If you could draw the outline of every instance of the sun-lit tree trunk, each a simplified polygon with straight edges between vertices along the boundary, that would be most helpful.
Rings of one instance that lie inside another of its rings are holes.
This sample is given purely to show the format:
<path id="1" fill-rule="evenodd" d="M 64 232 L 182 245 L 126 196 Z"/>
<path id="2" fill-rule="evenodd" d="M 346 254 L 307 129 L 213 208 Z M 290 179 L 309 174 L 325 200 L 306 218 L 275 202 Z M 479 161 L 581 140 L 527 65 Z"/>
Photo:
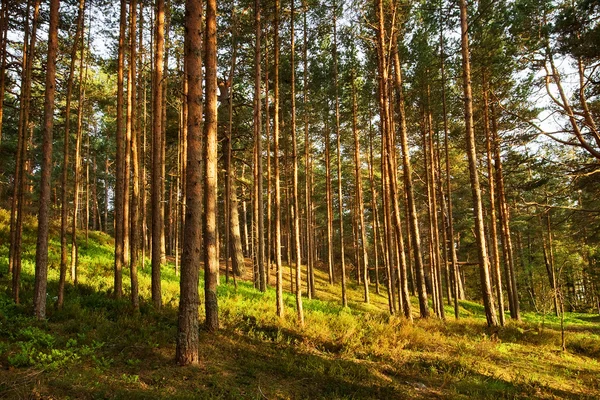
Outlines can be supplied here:
<path id="1" fill-rule="evenodd" d="M 68 207 L 67 194 L 69 163 L 69 149 L 71 116 L 71 102 L 77 53 L 78 46 L 82 45 L 80 39 L 82 36 L 84 16 L 84 10 L 85 0 L 80 0 L 77 17 L 76 30 L 70 55 L 71 57 L 67 82 L 66 100 L 65 109 L 65 127 L 63 147 L 63 160 L 61 182 L 61 228 L 60 232 L 61 250 L 61 256 L 57 307 L 61 310 L 64 300 L 64 287 L 65 283 L 68 258 L 67 253 L 67 243 Z"/>
<path id="2" fill-rule="evenodd" d="M 494 102 L 491 102 L 491 108 L 492 136 L 495 167 L 495 175 L 497 186 L 497 198 L 501 231 L 502 248 L 507 290 L 511 319 L 520 320 L 520 311 L 519 302 L 514 265 L 515 265 L 510 225 L 510 217 L 508 203 L 507 204 L 504 183 L 504 178 L 501 155 L 500 154 L 500 141 L 498 131 Z"/>
<path id="3" fill-rule="evenodd" d="M 279 110 L 280 106 L 279 91 L 279 66 L 280 51 L 279 46 L 280 0 L 275 0 L 274 33 L 274 111 L 273 134 L 274 171 L 275 201 L 274 207 L 275 221 L 274 243 L 276 270 L 276 300 L 277 314 L 280 318 L 284 316 L 283 291 L 283 278 L 281 250 L 281 199 L 279 149 Z"/>
<path id="4" fill-rule="evenodd" d="M 138 267 L 140 247 L 140 215 L 139 211 L 140 187 L 140 170 L 139 139 L 138 120 L 136 115 L 133 114 L 138 110 L 136 98 L 137 79 L 137 72 L 136 68 L 137 58 L 136 48 L 137 0 L 130 0 L 129 31 L 130 35 L 129 40 L 130 61 L 129 66 L 128 91 L 127 123 L 130 134 L 130 144 L 132 164 L 132 193 L 130 211 L 130 232 L 130 257 L 129 259 L 130 265 L 131 299 L 133 308 L 137 310 L 139 307 L 139 291 L 137 271 Z"/>
<path id="5" fill-rule="evenodd" d="M 334 72 L 335 104 L 335 127 L 337 146 L 336 145 L 337 159 L 337 176 L 338 180 L 337 184 L 338 194 L 339 231 L 340 243 L 340 266 L 341 270 L 342 302 L 343 307 L 347 307 L 348 303 L 346 285 L 345 255 L 344 242 L 343 204 L 342 179 L 341 139 L 340 120 L 339 90 L 338 77 L 338 57 L 337 34 L 337 4 L 335 0 L 333 2 L 333 50 Z"/>
<path id="6" fill-rule="evenodd" d="M 267 178 L 267 205 L 266 210 L 267 240 L 265 248 L 266 265 L 265 270 L 267 285 L 269 284 L 270 275 L 270 271 L 272 267 L 273 247 L 272 235 L 273 236 L 272 200 L 271 155 L 270 120 L 269 85 L 269 60 L 268 35 L 265 35 L 265 76 L 264 80 L 265 92 L 265 132 L 266 144 Z"/>
<path id="7" fill-rule="evenodd" d="M 461 40 L 463 81 L 467 152 L 473 201 L 473 209 L 475 224 L 475 232 L 480 268 L 481 287 L 483 300 L 488 326 L 495 326 L 498 324 L 493 300 L 490 279 L 489 262 L 484 231 L 483 216 L 483 208 L 478 173 L 475 135 L 473 127 L 473 115 L 471 81 L 470 60 L 467 15 L 467 6 L 465 0 L 459 0 L 461 28 Z"/>
<path id="8" fill-rule="evenodd" d="M 115 237 L 114 281 L 114 294 L 117 299 L 121 298 L 122 294 L 122 272 L 123 262 L 124 208 L 123 199 L 125 195 L 124 191 L 125 179 L 124 169 L 125 135 L 123 112 L 124 104 L 124 74 L 125 52 L 126 16 L 127 6 L 125 0 L 121 0 L 120 5 L 120 14 L 117 71 L 117 100 L 116 123 L 116 177 L 114 201 Z"/>
<path id="9" fill-rule="evenodd" d="M 204 237 L 205 301 L 206 327 L 210 332 L 219 329 L 217 296 L 218 258 L 217 249 L 218 245 L 217 230 L 217 29 L 216 25 L 217 13 L 216 0 L 207 0 L 206 13 L 204 56 L 205 62 L 205 80 L 206 88 L 204 114 L 204 136 L 205 140 L 204 155 L 205 166 L 204 189 Z"/>
<path id="10" fill-rule="evenodd" d="M 262 127 L 261 98 L 261 4 L 260 0 L 255 0 L 254 4 L 255 32 L 255 45 L 254 54 L 255 58 L 254 62 L 255 66 L 254 97 L 254 130 L 257 159 L 255 182 L 257 192 L 256 203 L 258 224 L 257 225 L 257 242 L 258 248 L 257 257 L 259 276 L 259 286 L 261 291 L 266 291 L 268 269 L 268 263 L 265 264 L 265 244 L 264 221 L 263 186 Z"/>
<path id="11" fill-rule="evenodd" d="M 22 71 L 21 78 L 22 92 L 20 98 L 20 107 L 16 158 L 13 191 L 13 198 L 11 204 L 9 262 L 9 271 L 12 271 L 12 279 L 13 299 L 17 305 L 20 301 L 21 248 L 24 205 L 25 178 L 27 154 L 28 133 L 32 79 L 32 69 L 35 52 L 40 5 L 40 0 L 35 0 L 33 5 L 34 9 L 31 32 L 29 30 L 29 17 L 32 3 L 28 2 L 26 13 L 27 17 L 23 47 Z"/>
<path id="12" fill-rule="evenodd" d="M 51 0 L 49 13 L 50 21 L 48 32 L 48 50 L 46 62 L 46 73 L 44 103 L 44 116 L 42 153 L 40 190 L 38 220 L 38 230 L 36 247 L 34 295 L 34 314 L 37 319 L 46 319 L 46 300 L 48 265 L 48 243 L 51 185 L 52 159 L 53 121 L 55 107 L 54 103 L 56 88 L 56 62 L 58 47 L 58 38 L 59 0 Z"/>
<path id="13" fill-rule="evenodd" d="M 445 56 L 444 49 L 444 39 L 443 32 L 441 29 L 440 34 L 441 81 L 442 89 L 442 108 L 444 132 L 444 144 L 445 162 L 446 186 L 447 208 L 447 229 L 448 245 L 451 261 L 452 292 L 453 294 L 455 319 L 459 319 L 459 307 L 458 303 L 459 293 L 458 283 L 459 279 L 456 249 L 454 243 L 454 230 L 453 215 L 452 192 L 450 174 L 449 145 L 448 112 L 447 114 L 446 91 Z"/>
<path id="14" fill-rule="evenodd" d="M 313 213 L 312 206 L 312 198 L 311 193 L 312 189 L 311 182 L 313 172 L 311 162 L 311 143 L 309 133 L 309 111 L 308 92 L 309 88 L 308 73 L 308 27 L 307 22 L 308 6 L 306 0 L 302 0 L 303 16 L 303 103 L 304 111 L 303 115 L 304 121 L 305 169 L 305 197 L 306 225 L 305 229 L 307 262 L 307 294 L 309 299 L 315 297 L 316 293 L 316 289 L 314 283 L 314 266 L 315 260 L 313 247 L 314 231 L 314 227 L 312 223 L 312 217 Z"/>
<path id="15" fill-rule="evenodd" d="M 0 53 L 1 51 L 0 58 L 1 58 L 0 65 L 0 99 L 3 101 L 0 101 L 0 143 L 1 145 L 3 136 L 2 127 L 3 115 L 4 107 L 5 81 L 7 65 L 7 52 L 9 16 L 8 9 L 8 0 L 3 0 L 1 3 L 2 7 L 0 11 Z"/>
<path id="16" fill-rule="evenodd" d="M 87 66 L 84 73 L 84 49 L 82 46 L 79 67 L 79 79 L 80 83 L 78 101 L 77 124 L 75 147 L 75 157 L 74 182 L 73 217 L 71 223 L 71 263 L 70 268 L 72 284 L 78 284 L 78 279 L 77 271 L 78 263 L 77 223 L 81 201 L 80 194 L 81 190 L 82 168 L 82 162 L 81 151 L 83 136 L 83 115 L 84 111 L 85 81 L 87 78 Z"/>
<path id="17" fill-rule="evenodd" d="M 181 266 L 180 293 L 176 355 L 176 362 L 180 365 L 197 364 L 199 360 L 198 349 L 199 326 L 198 319 L 199 297 L 198 289 L 199 279 L 199 268 L 201 260 L 202 234 L 201 228 L 202 222 L 202 179 L 200 166 L 202 155 L 202 63 L 201 59 L 202 33 L 202 0 L 186 0 L 185 66 L 188 95 L 186 99 L 188 112 L 187 125 L 187 136 L 186 197 L 185 220 L 183 240 L 183 250 Z"/>
<path id="18" fill-rule="evenodd" d="M 170 33 L 170 11 L 171 9 L 169 0 L 164 0 L 164 21 L 163 36 L 164 42 L 162 58 L 163 65 L 162 76 L 162 80 L 160 88 L 161 92 L 161 106 L 160 110 L 161 126 L 160 157 L 160 175 L 161 173 L 160 186 L 161 200 L 160 204 L 162 219 L 160 238 L 161 260 L 161 265 L 167 264 L 167 230 L 165 225 L 165 221 L 169 222 L 169 209 L 166 207 L 172 205 L 166 194 L 167 177 L 166 170 L 166 139 L 167 117 L 168 91 L 169 67 Z"/>
<path id="19" fill-rule="evenodd" d="M 504 300 L 502 288 L 502 279 L 500 261 L 498 250 L 498 236 L 497 225 L 495 181 L 493 164 L 492 159 L 492 141 L 490 131 L 489 104 L 489 89 L 484 70 L 483 75 L 483 128 L 485 137 L 488 180 L 488 193 L 490 205 L 489 213 L 490 223 L 489 228 L 490 242 L 490 246 L 492 258 L 492 269 L 496 286 L 496 298 L 498 302 L 499 320 L 500 325 L 504 326 L 505 322 L 504 307 Z"/>
<path id="20" fill-rule="evenodd" d="M 160 309 L 162 305 L 161 280 L 162 248 L 162 236 L 164 229 L 163 213 L 161 204 L 163 195 L 162 188 L 162 182 L 164 178 L 162 171 L 162 106 L 163 100 L 162 96 L 163 74 L 164 27 L 165 21 L 165 7 L 164 0 L 156 0 L 156 33 L 155 46 L 153 99 L 154 103 L 153 112 L 152 168 L 151 200 L 152 216 L 152 255 L 151 259 L 152 271 L 152 300 L 155 308 Z"/>
<path id="21" fill-rule="evenodd" d="M 420 316 L 424 318 L 429 317 L 429 311 L 425 281 L 425 277 L 421 247 L 421 239 L 412 178 L 412 168 L 408 145 L 408 137 L 405 114 L 401 64 L 398 52 L 394 45 L 393 55 L 394 71 L 394 81 L 397 97 L 397 105 L 399 121 L 399 137 L 402 156 L 404 187 L 406 193 L 408 205 L 408 223 L 412 241 L 411 246 L 413 253 L 414 264 L 416 277 L 417 291 L 419 300 Z M 380 23 L 381 29 L 383 29 L 383 23 Z"/>
<path id="22" fill-rule="evenodd" d="M 335 280 L 333 261 L 333 200 L 331 176 L 331 152 L 329 122 L 326 118 L 324 131 L 325 139 L 325 162 L 326 184 L 327 219 L 327 262 L 329 283 L 333 284 Z"/>
<path id="23" fill-rule="evenodd" d="M 374 178 L 374 167 L 373 144 L 373 135 L 371 123 L 372 117 L 370 114 L 369 123 L 369 179 L 371 194 L 371 207 L 372 219 L 373 241 L 373 250 L 375 265 L 374 264 L 375 274 L 376 293 L 380 295 L 379 261 L 379 255 L 378 248 L 380 241 L 380 233 L 378 217 L 377 199 Z"/>
<path id="24" fill-rule="evenodd" d="M 369 268 L 365 220 L 364 216 L 365 210 L 363 198 L 362 177 L 361 158 L 360 153 L 359 134 L 357 124 L 357 99 L 355 77 L 352 75 L 352 125 L 354 140 L 354 152 L 355 174 L 356 183 L 355 184 L 357 209 L 358 209 L 359 235 L 359 245 L 361 249 L 364 297 L 366 303 L 370 303 L 369 290 Z"/>
<path id="25" fill-rule="evenodd" d="M 304 319 L 302 299 L 301 262 L 300 222 L 299 195 L 298 164 L 298 153 L 296 125 L 296 111 L 295 67 L 296 69 L 295 60 L 295 0 L 291 0 L 291 20 L 290 24 L 291 34 L 290 52 L 291 74 L 291 123 L 292 145 L 293 173 L 293 217 L 295 264 L 296 264 L 295 273 L 295 290 L 297 314 L 297 319 L 300 326 L 304 326 Z"/>

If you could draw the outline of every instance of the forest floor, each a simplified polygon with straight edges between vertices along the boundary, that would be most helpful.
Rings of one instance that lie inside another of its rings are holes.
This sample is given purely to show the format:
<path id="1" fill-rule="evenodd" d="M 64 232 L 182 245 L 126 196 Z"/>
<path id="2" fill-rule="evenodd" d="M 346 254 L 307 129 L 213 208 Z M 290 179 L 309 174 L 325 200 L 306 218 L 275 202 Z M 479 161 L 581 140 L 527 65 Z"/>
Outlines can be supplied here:
<path id="1" fill-rule="evenodd" d="M 447 321 L 416 319 L 412 326 L 403 319 L 388 316 L 386 294 L 377 295 L 372 284 L 371 305 L 362 303 L 362 286 L 349 283 L 349 307 L 341 308 L 339 286 L 328 285 L 326 272 L 317 271 L 317 299 L 304 299 L 305 327 L 297 326 L 294 295 L 285 294 L 286 316 L 280 320 L 275 314 L 275 293 L 271 285 L 265 294 L 253 288 L 252 281 L 238 280 L 236 289 L 222 277 L 218 291 L 221 329 L 216 333 L 200 332 L 200 365 L 191 367 L 177 367 L 174 362 L 179 283 L 172 264 L 164 266 L 162 273 L 163 308 L 157 312 L 150 304 L 150 268 L 148 262 L 140 272 L 141 306 L 138 313 L 132 311 L 127 298 L 116 300 L 111 298 L 113 274 L 113 241 L 109 236 L 95 231 L 80 236 L 79 285 L 67 284 L 64 309 L 58 311 L 53 307 L 57 290 L 59 251 L 58 230 L 53 228 L 51 243 L 47 321 L 37 321 L 31 317 L 35 242 L 34 221 L 27 221 L 23 245 L 22 305 L 15 305 L 10 298 L 10 283 L 7 271 L 8 239 L 8 214 L 0 209 L 0 398 L 32 399 L 219 399 L 414 399 L 443 398 L 456 399 L 479 398 L 600 398 L 600 317 L 592 314 L 566 313 L 565 320 L 567 351 L 561 351 L 560 321 L 552 315 L 524 313 L 522 322 L 509 321 L 505 327 L 491 329 L 486 326 L 482 306 L 466 300 L 460 303 L 460 320 L 454 321 L 452 307 L 446 307 Z M 289 289 L 289 274 L 286 268 L 284 289 Z M 124 286 L 127 294 L 130 280 L 125 273 Z M 419 311 L 415 298 L 413 310 Z M 204 318 L 202 305 L 199 318 Z"/>

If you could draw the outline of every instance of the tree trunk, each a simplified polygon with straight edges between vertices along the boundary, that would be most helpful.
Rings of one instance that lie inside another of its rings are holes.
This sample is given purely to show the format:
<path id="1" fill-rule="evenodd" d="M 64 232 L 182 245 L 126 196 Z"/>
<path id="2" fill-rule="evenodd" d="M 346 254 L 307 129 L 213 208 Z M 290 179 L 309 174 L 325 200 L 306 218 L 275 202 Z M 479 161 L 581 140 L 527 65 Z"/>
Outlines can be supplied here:
<path id="1" fill-rule="evenodd" d="M 520 320 L 520 316 L 519 301 L 515 273 L 515 265 L 510 226 L 510 219 L 509 210 L 506 198 L 501 156 L 500 155 L 500 141 L 498 133 L 497 123 L 494 103 L 492 101 L 491 106 L 492 136 L 494 158 L 495 162 L 495 175 L 498 188 L 498 194 L 497 198 L 501 228 L 501 232 L 503 259 L 507 284 L 507 289 L 511 319 Z"/>
<path id="2" fill-rule="evenodd" d="M 204 211 L 205 293 L 206 327 L 210 332 L 219 329 L 217 294 L 218 259 L 217 218 L 217 34 L 216 19 L 217 9 L 216 0 L 207 0 L 205 36 L 205 74 L 206 90 L 204 115 L 205 119 L 204 128 L 205 145 L 204 150 L 205 169 L 204 192 Z"/>
<path id="3" fill-rule="evenodd" d="M 338 203 L 339 223 L 340 247 L 340 264 L 342 276 L 341 285 L 342 283 L 342 303 L 343 307 L 347 307 L 348 303 L 347 297 L 346 284 L 345 256 L 344 243 L 344 227 L 342 181 L 341 139 L 340 122 L 340 110 L 338 90 L 339 90 L 338 79 L 338 61 L 337 38 L 337 6 L 335 0 L 333 2 L 333 46 L 334 72 L 335 102 L 335 115 L 336 125 L 335 125 L 337 144 L 336 148 L 337 152 Z"/>
<path id="4" fill-rule="evenodd" d="M 412 179 L 412 168 L 408 146 L 408 137 L 404 104 L 404 97 L 401 65 L 398 52 L 395 48 L 393 53 L 394 71 L 394 82 L 398 100 L 397 106 L 399 119 L 400 141 L 402 155 L 404 187 L 406 193 L 408 205 L 408 222 L 410 233 L 411 245 L 413 252 L 414 264 L 416 275 L 417 291 L 419 299 L 420 316 L 426 319 L 429 315 L 429 309 L 428 304 L 422 253 L 421 252 L 421 239 L 419 229 L 419 225 L 415 202 L 415 198 Z M 379 23 L 382 30 L 383 28 L 383 23 Z"/>
<path id="5" fill-rule="evenodd" d="M 58 38 L 59 0 L 51 0 L 49 13 L 50 19 L 48 34 L 48 50 L 46 64 L 46 78 L 45 83 L 43 139 L 42 152 L 43 156 L 41 165 L 40 200 L 38 218 L 38 231 L 36 247 L 35 281 L 34 296 L 34 314 L 37 319 L 46 319 L 46 297 L 48 266 L 48 240 L 51 184 L 52 160 L 53 120 L 56 85 L 56 62 L 58 46 Z"/>
<path id="6" fill-rule="evenodd" d="M 468 27 L 467 20 L 467 8 L 465 0 L 460 0 L 461 40 L 465 113 L 467 152 L 469 167 L 473 201 L 473 208 L 475 223 L 475 233 L 477 245 L 480 268 L 480 274 L 483 300 L 488 326 L 495 326 L 498 324 L 494 307 L 490 279 L 489 262 L 485 238 L 483 220 L 483 210 L 478 173 L 475 137 L 473 126 L 471 79 L 469 53 Z"/>
<path id="7" fill-rule="evenodd" d="M 183 240 L 183 250 L 181 266 L 180 293 L 176 355 L 176 362 L 180 365 L 197 364 L 199 360 L 198 349 L 199 326 L 198 319 L 199 295 L 198 291 L 199 277 L 199 267 L 201 260 L 202 234 L 201 230 L 202 218 L 201 212 L 202 208 L 202 179 L 200 167 L 202 155 L 202 64 L 200 55 L 202 43 L 202 0 L 187 0 L 185 23 L 186 27 L 185 44 L 185 64 L 186 78 L 188 85 L 187 108 L 188 112 L 187 125 L 187 136 L 186 197 L 185 220 Z"/>
<path id="8" fill-rule="evenodd" d="M 71 52 L 71 56 L 67 86 L 65 112 L 65 128 L 63 148 L 63 159 L 61 183 L 62 204 L 61 205 L 61 229 L 60 233 L 61 247 L 61 258 L 57 307 L 61 310 L 64 300 L 64 289 L 68 259 L 67 252 L 67 237 L 68 211 L 67 192 L 69 165 L 69 149 L 71 114 L 71 102 L 73 87 L 75 64 L 78 46 L 84 44 L 79 39 L 83 37 L 84 5 L 86 0 L 80 0 L 79 5 L 75 35 Z"/>
<path id="9" fill-rule="evenodd" d="M 280 105 L 279 92 L 279 59 L 280 55 L 279 42 L 279 24 L 280 0 L 275 0 L 274 43 L 274 68 L 275 72 L 274 83 L 274 120 L 273 135 L 274 169 L 275 195 L 274 213 L 275 215 L 275 236 L 274 240 L 276 271 L 276 304 L 278 317 L 282 318 L 284 315 L 283 292 L 282 262 L 281 257 L 281 196 L 280 177 L 279 154 L 279 109 Z"/>
<path id="10" fill-rule="evenodd" d="M 354 152 L 355 174 L 356 183 L 355 184 L 357 208 L 358 208 L 358 216 L 360 241 L 360 245 L 362 261 L 364 300 L 366 303 L 370 303 L 369 290 L 369 266 L 367 248 L 367 242 L 365 220 L 364 215 L 365 211 L 364 207 L 362 183 L 361 163 L 359 139 L 359 135 L 357 125 L 357 99 L 354 75 L 352 78 L 352 110 L 353 118 L 352 125 L 354 140 Z"/>
<path id="11" fill-rule="evenodd" d="M 116 177 L 114 207 L 115 229 L 115 249 L 114 272 L 114 294 L 117 299 L 121 298 L 122 294 L 122 272 L 124 253 L 123 245 L 124 225 L 124 207 L 123 200 L 125 196 L 124 189 L 125 185 L 124 160 L 124 146 L 125 135 L 123 123 L 124 89 L 124 76 L 126 20 L 126 4 L 125 0 L 121 0 L 120 7 L 120 30 L 118 48 L 117 77 L 116 149 Z"/>
<path id="12" fill-rule="evenodd" d="M 140 187 L 139 165 L 140 161 L 139 150 L 139 136 L 137 119 L 134 114 L 137 110 L 136 94 L 134 88 L 138 85 L 133 83 L 137 79 L 136 68 L 137 57 L 136 50 L 136 25 L 137 21 L 136 8 L 137 7 L 136 0 L 130 0 L 130 18 L 129 23 L 130 31 L 130 46 L 129 48 L 130 54 L 128 86 L 127 129 L 130 133 L 130 143 L 132 166 L 132 190 L 131 205 L 130 209 L 131 213 L 130 223 L 130 256 L 129 260 L 130 264 L 131 299 L 134 310 L 139 309 L 139 296 L 138 277 L 137 275 L 140 245 L 140 216 L 139 209 Z"/>
<path id="13" fill-rule="evenodd" d="M 258 221 L 257 228 L 257 242 L 258 248 L 257 255 L 257 259 L 259 275 L 259 286 L 261 291 L 266 291 L 268 270 L 265 264 L 265 249 L 263 187 L 262 135 L 261 92 L 261 7 L 260 0 L 255 0 L 254 4 L 255 20 L 255 56 L 254 109 L 254 130 L 257 159 L 255 182 L 257 193 L 256 201 L 257 203 L 257 217 Z"/>
<path id="14" fill-rule="evenodd" d="M 33 60 L 35 53 L 40 4 L 40 0 L 35 0 L 31 36 L 29 29 L 29 23 L 30 3 L 28 3 L 26 12 L 27 19 L 23 49 L 22 76 L 22 92 L 20 99 L 19 126 L 13 190 L 13 197 L 11 207 L 10 240 L 9 255 L 9 269 L 12 273 L 13 299 L 17 305 L 20 301 L 19 296 L 21 265 L 21 250 L 24 201 L 25 179 L 27 152 L 28 133 L 32 79 L 31 80 Z"/>
<path id="15" fill-rule="evenodd" d="M 489 118 L 488 86 L 484 70 L 483 75 L 483 113 L 484 118 L 483 125 L 485 138 L 487 163 L 488 181 L 488 192 L 490 204 L 490 230 L 491 242 L 490 244 L 492 256 L 493 271 L 496 284 L 496 298 L 498 302 L 499 318 L 499 322 L 502 327 L 505 324 L 504 303 L 500 262 L 498 251 L 498 241 L 495 186 L 494 171 L 492 160 L 492 155 Z"/>
<path id="16" fill-rule="evenodd" d="M 160 309 L 162 305 L 161 282 L 162 247 L 162 236 L 164 232 L 164 226 L 162 206 L 161 207 L 163 194 L 162 185 L 164 178 L 162 171 L 162 106 L 163 100 L 162 96 L 163 74 L 164 23 L 165 19 L 165 7 L 164 0 L 157 0 L 156 19 L 156 34 L 154 68 L 154 89 L 152 158 L 152 183 L 151 187 L 152 219 L 152 257 L 151 261 L 152 267 L 152 300 L 155 308 Z"/>

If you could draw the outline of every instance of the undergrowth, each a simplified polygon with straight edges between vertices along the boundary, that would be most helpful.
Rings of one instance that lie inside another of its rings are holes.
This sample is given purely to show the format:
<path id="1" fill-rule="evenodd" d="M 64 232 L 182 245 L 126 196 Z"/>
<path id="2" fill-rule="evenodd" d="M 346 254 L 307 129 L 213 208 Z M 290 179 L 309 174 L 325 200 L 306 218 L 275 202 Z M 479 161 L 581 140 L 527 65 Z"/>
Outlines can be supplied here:
<path id="1" fill-rule="evenodd" d="M 112 238 L 100 232 L 90 232 L 87 242 L 84 235 L 78 236 L 80 247 L 78 285 L 67 284 L 63 310 L 54 309 L 58 276 L 57 256 L 59 244 L 55 237 L 51 240 L 48 297 L 48 320 L 39 322 L 31 317 L 34 255 L 28 244 L 23 251 L 22 305 L 15 305 L 10 297 L 7 269 L 7 240 L 0 245 L 0 397 L 112 398 L 447 398 L 597 398 L 600 394 L 599 372 L 600 338 L 598 322 L 589 314 L 566 314 L 567 352 L 560 351 L 560 322 L 555 316 L 524 313 L 522 322 L 508 321 L 505 327 L 487 328 L 481 305 L 468 301 L 460 302 L 460 320 L 416 319 L 412 325 L 402 318 L 388 315 L 385 295 L 372 294 L 372 305 L 363 305 L 360 286 L 349 284 L 350 307 L 341 308 L 339 288 L 328 284 L 326 275 L 317 270 L 317 299 L 304 299 L 305 326 L 298 325 L 293 294 L 284 294 L 286 316 L 278 318 L 275 312 L 275 291 L 271 288 L 262 294 L 249 282 L 238 279 L 237 288 L 222 279 L 218 289 L 221 329 L 216 333 L 200 332 L 200 365 L 181 369 L 174 364 L 179 283 L 172 263 L 163 267 L 163 308 L 155 311 L 150 300 L 150 267 L 146 264 L 140 271 L 141 304 L 138 313 L 132 310 L 126 297 L 118 301 L 112 297 Z M 0 211 L 0 238 L 7 236 L 5 212 Z M 129 277 L 124 274 L 124 290 L 129 291 Z M 199 318 L 203 319 L 204 311 L 201 303 Z M 448 305 L 446 315 L 454 315 Z M 418 306 L 413 298 L 415 313 Z"/>

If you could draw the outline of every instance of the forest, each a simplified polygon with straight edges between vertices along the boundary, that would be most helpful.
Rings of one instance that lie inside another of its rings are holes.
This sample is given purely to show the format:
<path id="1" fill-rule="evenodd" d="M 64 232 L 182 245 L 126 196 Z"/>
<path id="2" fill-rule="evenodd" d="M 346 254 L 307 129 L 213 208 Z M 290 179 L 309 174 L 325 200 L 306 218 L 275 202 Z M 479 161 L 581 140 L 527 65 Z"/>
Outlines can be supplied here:
<path id="1" fill-rule="evenodd" d="M 0 0 L 0 290 L 0 398 L 228 398 L 340 398 L 600 398 L 600 71 L 600 0 L 324 0 Z"/>

